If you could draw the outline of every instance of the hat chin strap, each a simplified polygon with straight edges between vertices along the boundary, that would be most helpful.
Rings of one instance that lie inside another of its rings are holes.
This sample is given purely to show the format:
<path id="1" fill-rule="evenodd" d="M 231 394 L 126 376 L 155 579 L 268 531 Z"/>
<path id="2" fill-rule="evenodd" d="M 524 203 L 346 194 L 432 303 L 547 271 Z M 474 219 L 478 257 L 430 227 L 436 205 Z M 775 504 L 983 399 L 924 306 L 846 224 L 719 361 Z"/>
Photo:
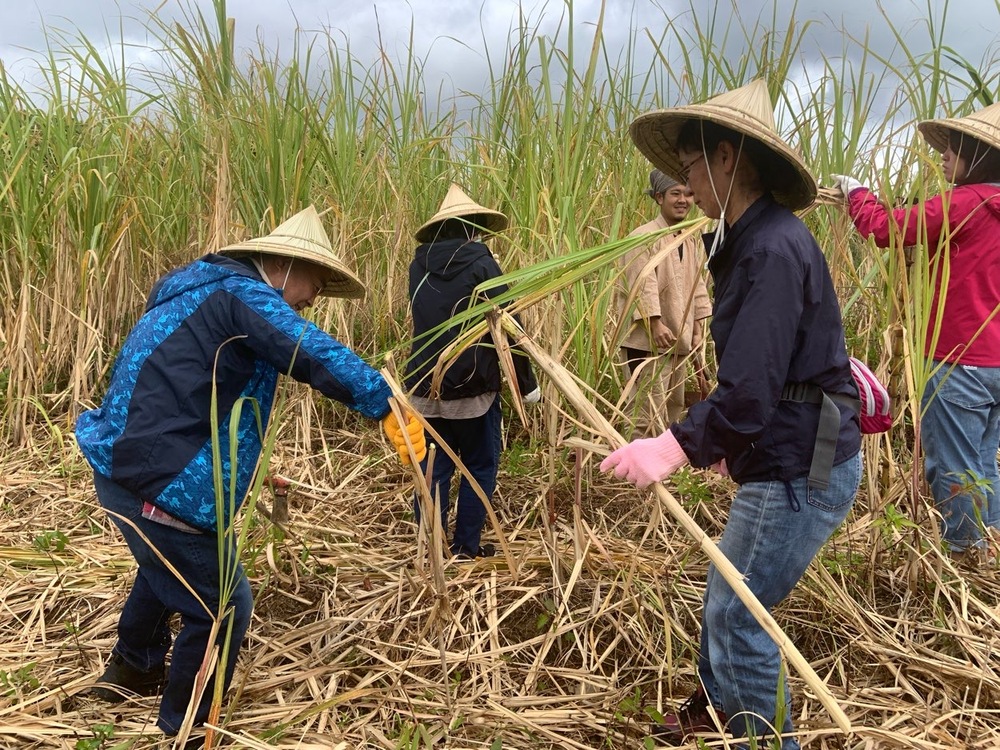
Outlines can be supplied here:
<path id="1" fill-rule="evenodd" d="M 973 172 L 978 165 L 984 160 L 989 153 L 989 148 L 983 150 L 983 152 L 981 155 L 977 154 L 978 158 L 973 161 L 965 170 L 965 174 L 961 176 L 963 179 L 967 178 L 969 174 Z"/>
<path id="2" fill-rule="evenodd" d="M 724 240 L 725 232 L 725 209 L 723 208 L 721 212 L 720 217 L 709 253 L 705 264 L 707 269 L 711 261 Z"/>
<path id="3" fill-rule="evenodd" d="M 706 170 L 713 195 L 720 207 L 720 214 L 712 244 L 706 262 L 706 268 L 724 241 L 726 230 L 726 209 L 729 200 L 732 194 L 734 179 L 731 179 L 726 193 L 725 201 L 720 200 L 719 194 L 714 181 L 711 171 L 708 167 L 708 154 L 704 152 L 704 156 L 706 163 Z M 741 141 L 737 156 L 737 166 L 739 160 L 742 155 L 742 146 L 745 135 L 741 134 Z M 735 166 L 733 172 L 735 176 Z"/>

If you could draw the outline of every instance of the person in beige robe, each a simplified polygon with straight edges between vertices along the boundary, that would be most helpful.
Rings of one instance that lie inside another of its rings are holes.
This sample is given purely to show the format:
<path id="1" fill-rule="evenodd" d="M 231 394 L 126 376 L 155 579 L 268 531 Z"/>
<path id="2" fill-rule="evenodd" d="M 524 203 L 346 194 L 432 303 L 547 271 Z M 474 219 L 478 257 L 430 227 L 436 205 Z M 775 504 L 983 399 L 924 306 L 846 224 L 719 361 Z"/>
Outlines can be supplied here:
<path id="1" fill-rule="evenodd" d="M 625 291 L 620 300 L 620 316 L 631 319 L 620 346 L 626 378 L 623 410 L 632 422 L 631 439 L 659 435 L 672 423 L 681 419 L 685 410 L 684 396 L 689 357 L 701 344 L 704 334 L 703 320 L 711 316 L 711 305 L 704 278 L 704 260 L 699 241 L 692 238 L 671 250 L 652 268 L 648 268 L 650 260 L 676 237 L 665 233 L 652 242 L 636 247 L 622 258 Z M 657 217 L 631 232 L 630 237 L 658 232 L 683 221 L 689 213 L 692 203 L 691 190 L 654 169 L 650 175 L 650 187 L 646 192 L 660 207 Z"/>

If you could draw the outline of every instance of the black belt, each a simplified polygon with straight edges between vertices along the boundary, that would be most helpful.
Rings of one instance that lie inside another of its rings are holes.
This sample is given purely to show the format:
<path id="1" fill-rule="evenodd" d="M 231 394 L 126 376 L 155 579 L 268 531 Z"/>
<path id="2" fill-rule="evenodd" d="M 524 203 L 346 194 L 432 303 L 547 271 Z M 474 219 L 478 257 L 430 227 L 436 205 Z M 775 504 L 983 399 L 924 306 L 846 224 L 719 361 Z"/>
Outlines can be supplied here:
<path id="1" fill-rule="evenodd" d="M 837 404 L 843 405 L 857 413 L 861 410 L 859 399 L 841 394 L 829 394 L 817 385 L 806 383 L 789 383 L 784 386 L 781 395 L 782 400 L 804 403 L 821 404 L 820 416 L 808 480 L 809 487 L 822 490 L 828 489 L 840 428 L 840 411 Z"/>

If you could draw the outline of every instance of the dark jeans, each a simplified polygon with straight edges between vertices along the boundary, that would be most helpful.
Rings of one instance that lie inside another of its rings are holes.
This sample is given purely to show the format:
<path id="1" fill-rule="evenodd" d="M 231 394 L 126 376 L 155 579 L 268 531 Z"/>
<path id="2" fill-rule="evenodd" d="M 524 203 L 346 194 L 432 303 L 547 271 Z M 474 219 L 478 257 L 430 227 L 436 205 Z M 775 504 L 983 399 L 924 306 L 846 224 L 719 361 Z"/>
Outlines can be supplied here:
<path id="1" fill-rule="evenodd" d="M 429 418 L 428 422 L 455 453 L 479 484 L 487 498 L 491 499 L 496 485 L 501 439 L 501 416 L 500 395 L 497 396 L 485 415 L 470 419 Z M 474 555 L 479 551 L 481 534 L 486 518 L 485 507 L 463 474 L 460 482 L 457 502 L 455 531 L 451 539 L 452 554 L 464 553 Z M 431 494 L 440 497 L 442 529 L 447 533 L 450 489 L 456 465 L 444 451 L 438 451 L 434 460 Z M 415 511 L 418 524 L 420 520 L 419 502 L 415 502 Z M 426 472 L 427 458 L 421 468 Z"/>
<path id="2" fill-rule="evenodd" d="M 198 671 L 206 653 L 214 617 L 219 609 L 220 590 L 219 539 L 214 533 L 192 534 L 147 520 L 141 516 L 142 501 L 126 489 L 95 472 L 95 485 L 100 503 L 107 510 L 120 515 L 134 523 L 150 543 L 145 542 L 133 527 L 112 515 L 139 567 L 134 584 L 125 603 L 118 625 L 118 641 L 113 650 L 131 665 L 141 670 L 148 670 L 163 664 L 171 643 L 169 620 L 173 612 L 181 615 L 181 628 L 174 645 L 167 684 L 163 692 L 157 725 L 168 735 L 176 734 L 182 724 Z M 236 562 L 235 569 L 229 571 L 232 592 L 228 608 L 232 615 L 232 635 L 225 672 L 225 688 L 231 683 L 239 650 L 251 617 L 253 600 L 249 584 L 241 564 Z M 213 693 L 214 676 L 206 688 L 195 715 L 196 724 L 203 723 L 208 715 Z M 229 617 L 222 624 L 216 641 L 221 649 L 228 627 Z M 225 556 L 235 562 L 235 546 L 231 542 Z M 174 574 L 157 555 L 154 548 L 167 560 L 181 578 Z"/>

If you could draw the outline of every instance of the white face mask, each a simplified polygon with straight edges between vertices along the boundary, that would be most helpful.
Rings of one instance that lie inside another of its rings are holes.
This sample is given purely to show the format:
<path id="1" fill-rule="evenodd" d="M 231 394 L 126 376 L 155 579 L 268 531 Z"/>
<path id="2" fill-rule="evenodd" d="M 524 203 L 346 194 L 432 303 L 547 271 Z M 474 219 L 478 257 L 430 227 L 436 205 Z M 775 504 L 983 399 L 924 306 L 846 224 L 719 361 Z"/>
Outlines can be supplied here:
<path id="1" fill-rule="evenodd" d="M 266 284 L 277 291 L 281 292 L 287 283 L 291 268 L 294 261 L 290 260 L 287 267 L 285 277 L 281 286 L 277 286 L 274 284 L 265 270 L 260 256 L 251 257 L 252 262 Z"/>

